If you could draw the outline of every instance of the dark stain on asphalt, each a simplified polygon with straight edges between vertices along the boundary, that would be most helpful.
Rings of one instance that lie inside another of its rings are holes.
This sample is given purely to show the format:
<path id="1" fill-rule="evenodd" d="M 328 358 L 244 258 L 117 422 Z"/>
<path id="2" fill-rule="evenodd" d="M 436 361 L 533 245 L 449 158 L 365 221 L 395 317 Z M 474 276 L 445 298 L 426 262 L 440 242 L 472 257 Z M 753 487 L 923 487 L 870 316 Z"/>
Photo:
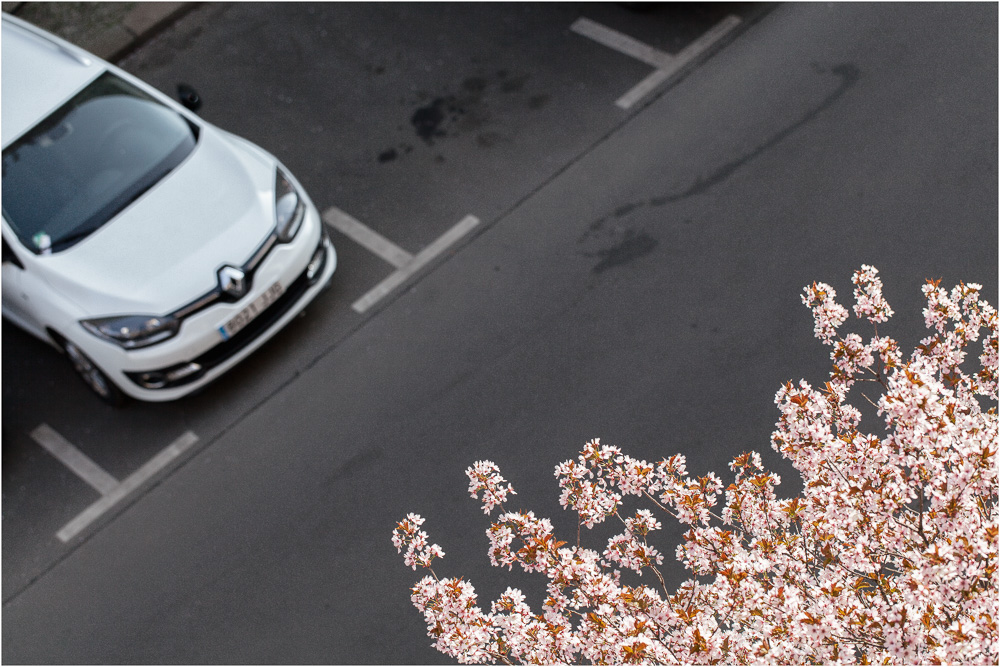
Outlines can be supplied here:
<path id="1" fill-rule="evenodd" d="M 623 228 L 620 223 L 615 223 L 609 230 L 606 226 L 612 216 L 605 216 L 591 223 L 586 231 L 578 238 L 577 243 L 580 244 L 593 240 L 610 237 L 617 237 L 624 233 L 628 235 L 633 233 Z M 619 220 L 627 216 L 634 211 L 647 205 L 648 202 L 642 201 L 625 204 L 616 208 L 612 214 L 614 218 Z M 596 256 L 592 253 L 583 253 L 587 256 Z"/>
<path id="2" fill-rule="evenodd" d="M 373 447 L 360 452 L 355 455 L 336 468 L 325 480 L 324 485 L 329 486 L 334 484 L 342 480 L 349 478 L 370 467 L 384 457 L 384 451 L 379 447 Z"/>
<path id="3" fill-rule="evenodd" d="M 488 83 L 485 77 L 478 76 L 474 77 L 469 77 L 462 82 L 462 88 L 468 92 L 478 94 L 483 92 L 486 88 Z"/>
<path id="4" fill-rule="evenodd" d="M 500 70 L 493 76 L 480 73 L 462 79 L 459 93 L 442 95 L 432 98 L 422 91 L 416 94 L 420 107 L 413 112 L 410 121 L 418 137 L 429 145 L 434 145 L 435 141 L 448 136 L 456 136 L 460 132 L 478 131 L 491 120 L 490 106 L 483 99 L 490 89 L 498 89 L 502 93 L 509 94 L 521 92 L 530 78 L 529 74 L 513 75 L 505 70 Z M 549 103 L 549 94 L 537 94 L 527 98 L 528 109 L 537 110 Z M 385 151 L 379 161 L 390 161 L 396 157 Z M 478 142 L 481 147 L 490 147 L 495 142 L 488 140 Z"/>
<path id="5" fill-rule="evenodd" d="M 529 98 L 527 104 L 528 108 L 532 110 L 538 110 L 544 107 L 548 103 L 550 96 L 546 94 L 538 94 Z"/>
<path id="6" fill-rule="evenodd" d="M 434 99 L 431 103 L 416 110 L 411 118 L 411 123 L 416 131 L 417 135 L 429 145 L 433 145 L 435 139 L 446 136 L 444 126 L 447 121 L 455 122 L 465 111 L 458 104 L 454 97 L 440 97 Z"/>
<path id="7" fill-rule="evenodd" d="M 658 246 L 658 240 L 644 233 L 635 234 L 630 232 L 620 243 L 613 247 L 597 252 L 598 256 L 602 257 L 601 261 L 592 269 L 592 273 L 598 274 L 610 269 L 619 267 L 630 263 L 652 252 Z"/>
<path id="8" fill-rule="evenodd" d="M 476 140 L 477 145 L 482 148 L 492 148 L 499 142 L 503 141 L 503 137 L 499 133 L 493 132 L 485 132 L 477 135 Z"/>
<path id="9" fill-rule="evenodd" d="M 621 218 L 626 216 L 638 208 L 642 206 L 642 203 L 631 203 L 618 207 L 614 212 L 614 217 Z"/>
<path id="10" fill-rule="evenodd" d="M 577 240 L 577 244 L 584 244 L 594 240 L 598 240 L 602 238 L 613 237 L 620 233 L 620 229 L 605 230 L 605 226 L 609 218 L 605 216 L 591 223 L 588 228 Z M 594 253 L 584 252 L 584 256 L 593 257 Z"/>
<path id="11" fill-rule="evenodd" d="M 435 137 L 444 135 L 441 125 L 445 118 L 444 108 L 445 100 L 442 98 L 437 98 L 430 104 L 420 108 L 415 111 L 411 118 L 411 123 L 414 127 L 418 136 L 430 145 Z"/>
<path id="12" fill-rule="evenodd" d="M 500 90 L 504 93 L 508 94 L 518 92 L 522 90 L 525 84 L 530 77 L 531 76 L 526 74 L 512 78 L 505 78 L 500 85 Z"/>
<path id="13" fill-rule="evenodd" d="M 392 147 L 380 153 L 377 158 L 379 163 L 384 163 L 392 161 L 403 155 L 409 154 L 414 149 L 411 145 L 404 143 L 396 147 Z"/>

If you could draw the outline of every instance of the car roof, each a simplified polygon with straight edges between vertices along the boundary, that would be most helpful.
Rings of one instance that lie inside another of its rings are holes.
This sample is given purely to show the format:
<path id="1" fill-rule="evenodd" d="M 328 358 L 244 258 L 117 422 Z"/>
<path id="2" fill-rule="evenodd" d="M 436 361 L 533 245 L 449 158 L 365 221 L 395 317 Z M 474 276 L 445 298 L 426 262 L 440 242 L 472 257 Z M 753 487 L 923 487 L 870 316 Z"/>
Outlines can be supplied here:
<path id="1" fill-rule="evenodd" d="M 106 63 L 87 52 L 5 13 L 2 17 L 2 55 L 0 59 L 0 94 L 2 101 L 2 115 L 0 119 L 0 131 L 4 148 L 46 117 L 90 81 L 106 69 Z"/>

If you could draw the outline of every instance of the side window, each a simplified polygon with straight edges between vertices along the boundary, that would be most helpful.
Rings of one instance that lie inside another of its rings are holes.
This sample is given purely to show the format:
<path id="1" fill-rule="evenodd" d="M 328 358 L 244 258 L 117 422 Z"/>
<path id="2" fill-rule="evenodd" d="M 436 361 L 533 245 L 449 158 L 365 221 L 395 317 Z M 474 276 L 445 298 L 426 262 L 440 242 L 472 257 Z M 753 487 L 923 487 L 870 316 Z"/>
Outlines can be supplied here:
<path id="1" fill-rule="evenodd" d="M 2 241 L 2 263 L 11 263 L 19 268 L 24 269 L 22 264 L 8 244 L 5 238 Z"/>

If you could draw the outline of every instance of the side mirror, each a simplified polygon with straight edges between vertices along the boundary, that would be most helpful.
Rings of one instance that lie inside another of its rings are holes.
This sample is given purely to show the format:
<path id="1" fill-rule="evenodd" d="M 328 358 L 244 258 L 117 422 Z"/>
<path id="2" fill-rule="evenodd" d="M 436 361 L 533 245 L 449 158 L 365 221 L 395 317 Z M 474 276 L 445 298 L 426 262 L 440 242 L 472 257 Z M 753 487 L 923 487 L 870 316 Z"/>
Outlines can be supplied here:
<path id="1" fill-rule="evenodd" d="M 202 102 L 200 96 L 192 86 L 182 83 L 177 86 L 178 97 L 181 104 L 192 112 L 197 113 L 201 106 Z"/>

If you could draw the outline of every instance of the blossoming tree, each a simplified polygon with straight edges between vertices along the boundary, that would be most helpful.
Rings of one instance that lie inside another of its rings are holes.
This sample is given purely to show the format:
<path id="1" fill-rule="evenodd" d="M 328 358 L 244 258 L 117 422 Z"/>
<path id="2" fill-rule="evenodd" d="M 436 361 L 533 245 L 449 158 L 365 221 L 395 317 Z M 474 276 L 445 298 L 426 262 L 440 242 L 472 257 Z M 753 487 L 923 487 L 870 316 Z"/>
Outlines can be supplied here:
<path id="1" fill-rule="evenodd" d="M 500 512 L 488 530 L 490 561 L 496 566 L 518 567 L 547 576 L 547 595 L 540 610 L 531 610 L 520 591 L 511 587 L 484 612 L 470 583 L 458 578 L 438 578 L 431 566 L 443 549 L 428 542 L 421 517 L 412 514 L 397 525 L 392 539 L 407 565 L 430 570 L 412 589 L 412 602 L 423 614 L 436 649 L 463 662 L 720 663 L 999 663 L 998 651 L 997 312 L 979 297 L 980 285 L 962 283 L 948 293 L 934 281 L 924 285 L 926 325 L 933 331 L 905 361 L 894 339 L 878 336 L 878 326 L 894 314 L 883 297 L 877 270 L 865 265 L 854 276 L 855 314 L 874 325 L 873 337 L 837 333 L 849 316 L 829 284 L 815 283 L 804 290 L 803 301 L 813 312 L 816 337 L 831 347 L 832 371 L 824 387 L 787 383 L 774 398 L 781 414 L 770 442 L 802 475 L 802 495 L 786 500 L 775 495 L 779 477 L 763 469 L 758 453 L 743 453 L 729 464 L 736 478 L 727 488 L 716 474 L 690 478 L 681 455 L 650 464 L 593 440 L 578 456 L 555 467 L 563 507 L 576 511 L 583 527 L 613 520 L 622 527 L 601 552 L 557 540 L 549 520 L 504 507 L 513 490 L 491 461 L 479 461 L 467 471 L 471 496 L 482 499 L 484 512 Z M 667 590 L 660 570 L 665 558 L 649 540 L 667 515 L 689 527 L 675 555 L 694 576 L 674 591 Z M 861 412 L 847 401 L 851 387 L 864 381 L 881 396 L 859 393 L 886 422 L 882 436 L 859 431 Z M 659 586 L 627 584 L 621 570 L 652 573 Z M 978 371 L 966 371 L 966 347 L 981 340 Z M 626 512 L 622 501 L 630 495 L 652 508 Z"/>

